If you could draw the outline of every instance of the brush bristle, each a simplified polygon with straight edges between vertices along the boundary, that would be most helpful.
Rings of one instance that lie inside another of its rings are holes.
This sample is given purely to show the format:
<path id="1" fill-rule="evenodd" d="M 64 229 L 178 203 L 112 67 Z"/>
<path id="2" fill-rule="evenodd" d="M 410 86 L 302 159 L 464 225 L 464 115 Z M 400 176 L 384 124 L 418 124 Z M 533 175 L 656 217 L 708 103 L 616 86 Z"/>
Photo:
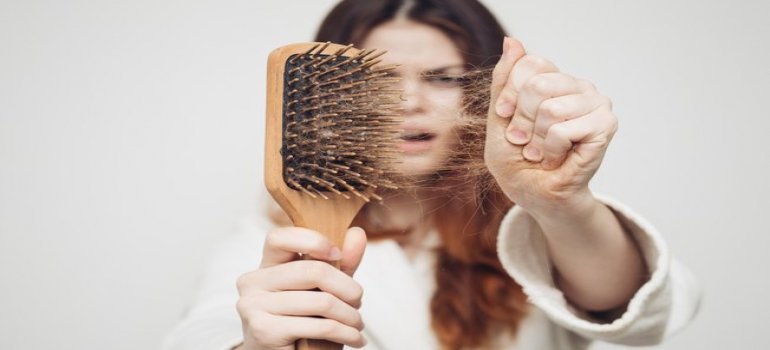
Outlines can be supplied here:
<path id="1" fill-rule="evenodd" d="M 393 87 L 397 81 L 388 74 L 395 66 L 380 66 L 377 58 L 384 53 L 371 50 L 364 50 L 355 55 L 345 56 L 351 44 L 330 54 L 322 54 L 329 44 L 315 45 L 305 53 L 290 56 L 285 65 L 283 111 L 283 143 L 282 148 L 284 180 L 289 187 L 315 197 L 328 198 L 333 195 L 349 198 L 356 196 L 367 201 L 381 198 L 374 193 L 376 189 L 396 187 L 389 179 L 395 154 L 398 135 L 396 127 L 400 122 L 400 91 Z"/>

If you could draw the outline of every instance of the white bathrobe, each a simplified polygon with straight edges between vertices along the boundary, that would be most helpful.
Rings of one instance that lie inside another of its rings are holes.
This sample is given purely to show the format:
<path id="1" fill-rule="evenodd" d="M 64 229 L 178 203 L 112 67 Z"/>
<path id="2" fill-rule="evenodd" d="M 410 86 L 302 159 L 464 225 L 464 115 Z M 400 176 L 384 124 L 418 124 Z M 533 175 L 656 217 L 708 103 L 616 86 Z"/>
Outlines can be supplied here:
<path id="1" fill-rule="evenodd" d="M 696 313 L 700 294 L 693 276 L 680 264 L 672 259 L 665 243 L 656 229 L 628 208 L 606 197 L 600 197 L 616 214 L 638 243 L 651 273 L 650 279 L 636 292 L 621 316 L 610 323 L 593 321 L 566 302 L 562 292 L 555 287 L 543 236 L 538 226 L 526 212 L 515 206 L 504 218 L 498 235 L 498 251 L 503 267 L 522 287 L 532 305 L 515 339 L 500 338 L 496 343 L 498 349 L 544 350 L 586 349 L 593 340 L 632 345 L 652 345 L 683 328 Z M 354 277 L 365 289 L 360 311 L 366 327 L 363 332 L 368 341 L 367 350 L 408 350 L 439 349 L 438 342 L 430 327 L 429 301 L 435 287 L 432 246 L 439 243 L 436 235 L 426 241 L 426 248 L 409 261 L 396 242 L 389 240 L 369 242 L 362 262 Z M 242 342 L 242 328 L 235 306 L 238 295 L 235 285 L 236 277 L 259 267 L 264 237 L 271 225 L 265 221 L 255 223 L 243 233 L 233 237 L 219 248 L 205 271 L 201 290 L 186 316 L 168 336 L 163 346 L 163 350 L 228 350 Z"/>

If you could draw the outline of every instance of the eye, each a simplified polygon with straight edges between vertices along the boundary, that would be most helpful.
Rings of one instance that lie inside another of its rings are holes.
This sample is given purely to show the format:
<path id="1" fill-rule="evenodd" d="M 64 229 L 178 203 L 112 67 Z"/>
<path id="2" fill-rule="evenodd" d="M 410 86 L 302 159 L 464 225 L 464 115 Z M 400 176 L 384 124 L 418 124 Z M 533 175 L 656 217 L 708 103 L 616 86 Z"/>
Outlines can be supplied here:
<path id="1" fill-rule="evenodd" d="M 403 72 L 398 69 L 391 69 L 384 72 L 385 76 L 390 77 L 396 78 L 400 78 L 404 76 Z"/>
<path id="2" fill-rule="evenodd" d="M 462 86 L 465 81 L 463 77 L 459 75 L 455 75 L 445 74 L 435 73 L 437 74 L 427 74 L 423 75 L 422 79 L 426 82 L 434 86 L 439 87 L 457 87 Z"/>

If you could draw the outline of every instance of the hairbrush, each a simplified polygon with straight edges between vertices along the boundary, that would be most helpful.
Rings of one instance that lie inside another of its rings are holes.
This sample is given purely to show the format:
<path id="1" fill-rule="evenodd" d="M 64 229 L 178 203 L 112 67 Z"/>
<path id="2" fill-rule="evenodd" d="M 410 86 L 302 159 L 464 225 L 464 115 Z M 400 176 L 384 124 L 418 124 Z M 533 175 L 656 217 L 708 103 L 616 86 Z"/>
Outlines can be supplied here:
<path id="1" fill-rule="evenodd" d="M 378 58 L 385 51 L 363 50 L 332 43 L 299 43 L 276 48 L 268 58 L 266 129 L 265 182 L 268 191 L 296 226 L 313 229 L 323 234 L 338 247 L 342 246 L 345 232 L 362 206 L 372 200 L 383 200 L 375 192 L 383 188 L 394 188 L 392 165 L 397 151 L 398 132 L 396 128 L 400 122 L 400 91 L 393 86 L 398 81 L 388 73 L 397 66 L 383 66 Z M 341 345 L 325 341 L 304 339 L 297 342 L 298 349 L 341 349 Z"/>

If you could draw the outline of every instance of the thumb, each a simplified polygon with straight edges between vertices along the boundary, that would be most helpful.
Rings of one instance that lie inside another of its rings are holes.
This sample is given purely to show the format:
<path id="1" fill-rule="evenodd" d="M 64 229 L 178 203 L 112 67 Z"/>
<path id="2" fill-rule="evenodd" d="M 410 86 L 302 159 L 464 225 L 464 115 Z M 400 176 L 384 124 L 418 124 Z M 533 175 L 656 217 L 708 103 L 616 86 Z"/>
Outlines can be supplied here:
<path id="1" fill-rule="evenodd" d="M 340 269 L 350 276 L 353 276 L 361 261 L 366 247 L 367 239 L 364 230 L 358 227 L 352 227 L 347 231 L 342 248 L 342 258 L 340 262 Z"/>
<path id="2" fill-rule="evenodd" d="M 516 102 L 516 94 L 512 89 L 502 90 L 507 85 L 514 86 L 511 84 L 507 84 L 510 79 L 511 73 L 516 62 L 526 54 L 525 50 L 521 42 L 513 38 L 505 37 L 503 41 L 503 52 L 500 59 L 493 70 L 491 87 L 490 115 L 493 110 L 496 114 L 502 117 L 509 117 L 513 115 Z"/>

